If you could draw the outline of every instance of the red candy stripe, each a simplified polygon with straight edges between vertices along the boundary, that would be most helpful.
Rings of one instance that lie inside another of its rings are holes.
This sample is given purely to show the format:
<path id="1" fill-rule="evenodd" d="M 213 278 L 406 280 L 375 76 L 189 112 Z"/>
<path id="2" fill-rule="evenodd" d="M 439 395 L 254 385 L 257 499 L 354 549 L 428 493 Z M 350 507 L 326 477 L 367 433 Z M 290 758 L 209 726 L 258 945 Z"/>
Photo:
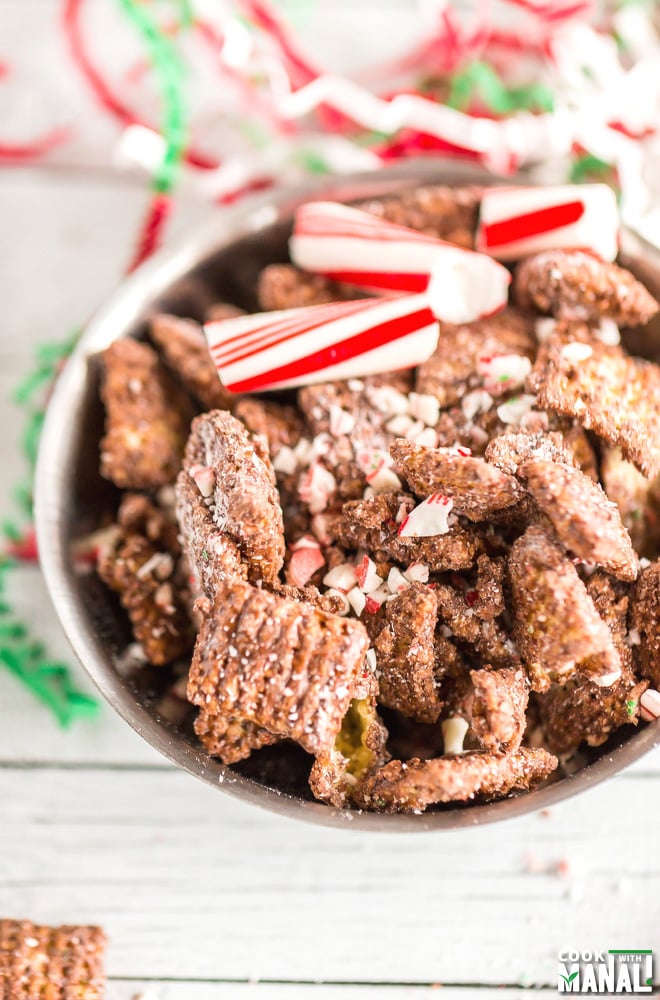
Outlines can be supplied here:
<path id="1" fill-rule="evenodd" d="M 481 231 L 484 238 L 484 249 L 492 249 L 513 242 L 567 226 L 578 221 L 584 214 L 585 209 L 582 201 L 577 200 L 565 204 L 549 207 L 517 216 L 498 222 L 483 226 Z"/>

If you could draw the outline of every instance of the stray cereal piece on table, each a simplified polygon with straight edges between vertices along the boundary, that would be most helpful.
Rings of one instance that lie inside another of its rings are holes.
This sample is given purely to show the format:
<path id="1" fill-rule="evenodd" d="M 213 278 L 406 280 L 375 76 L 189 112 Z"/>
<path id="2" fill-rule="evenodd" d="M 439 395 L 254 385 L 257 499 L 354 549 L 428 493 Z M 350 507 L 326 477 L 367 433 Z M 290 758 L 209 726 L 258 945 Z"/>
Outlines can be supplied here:
<path id="1" fill-rule="evenodd" d="M 625 585 L 612 579 L 602 571 L 596 571 L 587 582 L 587 589 L 601 617 L 609 627 L 622 664 L 622 677 L 609 687 L 600 687 L 579 671 L 563 686 L 555 685 L 538 699 L 541 720 L 547 744 L 552 752 L 563 755 L 573 753 L 582 742 L 590 746 L 600 746 L 613 731 L 627 724 L 637 725 L 640 713 L 640 698 L 648 685 L 648 681 L 639 681 L 633 672 L 631 646 L 626 642 L 629 599 Z"/>
<path id="2" fill-rule="evenodd" d="M 529 682 L 523 667 L 511 667 L 495 670 L 487 666 L 482 669 L 470 671 L 471 687 L 461 707 L 471 729 L 484 750 L 496 753 L 504 753 L 514 751 L 520 747 L 526 727 L 526 713 L 529 697 Z"/>
<path id="3" fill-rule="evenodd" d="M 601 487 L 573 466 L 541 459 L 535 459 L 522 464 L 519 473 L 540 509 L 550 520 L 562 544 L 576 556 L 588 563 L 595 563 L 620 579 L 632 581 L 637 578 L 639 562 L 626 529 L 622 523 L 616 504 L 609 500 Z"/>
<path id="4" fill-rule="evenodd" d="M 236 581 L 218 593 L 212 603 L 204 599 L 204 620 L 197 640 L 188 682 L 187 698 L 204 712 L 233 720 L 247 720 L 275 735 L 293 739 L 313 755 L 332 748 L 351 700 L 368 645 L 368 638 L 363 625 L 357 621 L 328 614 L 312 606 L 268 593 L 241 581 Z"/>
<path id="5" fill-rule="evenodd" d="M 624 326 L 637 326 L 646 324 L 658 310 L 658 304 L 645 287 L 628 271 L 613 263 L 607 263 L 588 253 L 578 250 L 567 251 L 552 250 L 527 258 L 517 268 L 514 280 L 514 298 L 523 309 L 535 308 L 544 313 L 567 320 L 596 322 L 605 316 Z"/>
<path id="6" fill-rule="evenodd" d="M 491 519 L 494 514 L 518 504 L 525 496 L 525 491 L 515 479 L 480 458 L 423 446 L 399 438 L 390 447 L 395 469 L 407 482 L 412 491 L 421 498 L 439 492 L 453 500 L 453 511 L 477 522 Z"/>
<path id="7" fill-rule="evenodd" d="M 575 418 L 585 429 L 593 431 L 610 444 L 620 446 L 624 458 L 634 463 L 644 475 L 652 477 L 660 473 L 660 366 L 629 356 L 618 346 L 610 346 L 597 342 L 590 344 L 567 344 L 560 338 L 554 338 L 541 349 L 530 379 L 538 396 L 538 405 L 544 409 Z"/>
<path id="8" fill-rule="evenodd" d="M 5 1000 L 40 1000 L 104 1000 L 106 988 L 106 979 L 104 965 L 106 938 L 102 928 L 95 926 L 70 926 L 50 927 L 27 922 L 3 918 L 0 922 L 0 996 Z"/>
<path id="9" fill-rule="evenodd" d="M 413 759 L 406 762 L 394 760 L 366 778 L 356 796 L 359 806 L 381 812 L 422 812 L 430 805 L 455 801 L 469 801 L 478 797 L 485 800 L 497 799 L 509 794 L 527 791 L 546 780 L 558 766 L 558 759 L 543 749 L 521 748 L 512 753 L 503 755 L 476 752 L 427 760 Z"/>
<path id="10" fill-rule="evenodd" d="M 417 187 L 407 192 L 361 203 L 358 207 L 389 222 L 413 229 L 468 249 L 473 249 L 476 231 L 480 196 L 479 189 L 470 187 L 454 188 L 438 185 Z"/>
<path id="11" fill-rule="evenodd" d="M 631 632 L 636 629 L 635 638 L 640 640 L 633 645 L 633 653 L 635 664 L 642 676 L 649 679 L 655 688 L 660 687 L 660 559 L 656 561 L 642 571 L 633 591 L 631 605 L 630 622 Z"/>
<path id="12" fill-rule="evenodd" d="M 150 336 L 169 369 L 180 379 L 186 389 L 204 410 L 229 408 L 237 398 L 223 388 L 209 351 L 202 326 L 192 320 L 184 319 L 168 314 L 158 314 L 151 321 Z M 240 310 L 235 310 L 234 314 L 240 314 Z"/>
<path id="13" fill-rule="evenodd" d="M 101 355 L 103 374 L 100 393 L 106 409 L 106 428 L 101 443 L 101 474 L 121 489 L 153 490 L 172 482 L 179 471 L 188 430 L 193 411 L 188 398 L 149 345 L 127 338 L 112 343 Z"/>
<path id="14" fill-rule="evenodd" d="M 245 565 L 248 577 L 253 583 L 277 581 L 284 559 L 284 528 L 279 496 L 275 485 L 275 477 L 264 440 L 251 437 L 242 423 L 226 411 L 213 411 L 195 418 L 185 452 L 184 468 L 177 482 L 177 507 L 188 558 L 205 592 L 211 594 L 219 579 L 233 575 L 236 570 L 236 549 Z"/>
<path id="15" fill-rule="evenodd" d="M 437 721 L 442 705 L 436 688 L 434 636 L 437 619 L 437 603 L 434 591 L 417 582 L 385 604 L 385 624 L 373 644 L 376 654 L 379 685 L 379 702 L 421 722 L 432 723 Z"/>
<path id="16" fill-rule="evenodd" d="M 260 272 L 257 288 L 257 295 L 260 308 L 266 311 L 276 311 L 364 297 L 365 293 L 354 287 L 330 280 L 321 275 L 308 273 L 291 264 L 282 263 L 268 265 Z"/>
<path id="17" fill-rule="evenodd" d="M 120 505 L 117 530 L 109 536 L 99 553 L 97 568 L 100 578 L 118 594 L 122 605 L 127 612 L 135 639 L 140 643 L 149 662 L 158 666 L 171 662 L 189 652 L 192 644 L 191 625 L 187 609 L 189 598 L 187 587 L 182 584 L 178 564 L 179 549 L 176 535 L 164 514 L 145 496 L 126 494 Z"/>
<path id="18" fill-rule="evenodd" d="M 530 676 L 532 690 L 539 692 L 547 690 L 552 683 L 565 683 L 578 669 L 590 675 L 591 679 L 606 686 L 616 681 L 621 674 L 621 662 L 609 629 L 598 613 L 572 562 L 543 525 L 535 523 L 513 544 L 509 558 L 509 571 L 513 601 L 512 612 L 515 642 Z"/>

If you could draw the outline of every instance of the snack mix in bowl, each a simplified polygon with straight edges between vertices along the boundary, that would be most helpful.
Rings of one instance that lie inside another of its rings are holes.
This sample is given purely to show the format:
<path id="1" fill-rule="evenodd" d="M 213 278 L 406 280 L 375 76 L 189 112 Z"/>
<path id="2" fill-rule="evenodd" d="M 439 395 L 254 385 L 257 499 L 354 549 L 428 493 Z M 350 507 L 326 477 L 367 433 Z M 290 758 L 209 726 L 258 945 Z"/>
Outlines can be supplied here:
<path id="1" fill-rule="evenodd" d="M 616 262 L 619 226 L 614 195 L 603 185 L 550 188 L 451 188 L 427 186 L 351 206 L 309 201 L 294 216 L 288 263 L 271 263 L 259 273 L 256 316 L 224 303 L 211 306 L 204 324 L 168 313 L 153 316 L 148 341 L 119 339 L 101 354 L 105 430 L 100 455 L 101 475 L 120 490 L 115 522 L 95 532 L 96 572 L 121 601 L 134 636 L 132 655 L 169 676 L 168 709 L 182 727 L 189 720 L 204 751 L 229 766 L 304 750 L 312 795 L 338 808 L 401 812 L 505 798 L 553 781 L 580 748 L 601 746 L 617 729 L 656 719 L 660 706 L 660 366 L 628 353 L 619 333 L 644 327 L 659 309 L 651 293 Z"/>

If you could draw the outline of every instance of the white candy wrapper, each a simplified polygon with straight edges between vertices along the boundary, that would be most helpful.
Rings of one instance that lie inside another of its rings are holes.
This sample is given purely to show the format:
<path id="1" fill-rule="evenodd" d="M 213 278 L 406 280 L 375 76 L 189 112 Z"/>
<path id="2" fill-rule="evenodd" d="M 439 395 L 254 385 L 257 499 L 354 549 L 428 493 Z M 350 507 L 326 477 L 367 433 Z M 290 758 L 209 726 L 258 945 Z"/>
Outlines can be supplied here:
<path id="1" fill-rule="evenodd" d="M 231 318 L 206 324 L 205 331 L 210 351 L 223 384 L 229 391 L 239 393 L 265 391 L 414 367 L 430 357 L 437 345 L 439 329 L 424 294 L 386 299 L 356 300 Z"/>
<path id="2" fill-rule="evenodd" d="M 289 250 L 292 261 L 302 269 L 371 290 L 393 294 L 403 292 L 428 292 L 431 308 L 437 319 L 450 323 L 470 322 L 496 312 L 506 304 L 510 279 L 509 272 L 487 256 L 463 249 L 408 228 L 390 223 L 366 212 L 331 202 L 311 202 L 297 210 Z"/>
<path id="3" fill-rule="evenodd" d="M 547 249 L 582 249 L 592 251 L 606 261 L 613 261 L 618 253 L 619 216 L 615 193 L 606 184 L 586 184 L 528 188 L 486 188 L 482 198 L 476 246 L 479 251 L 504 261 L 515 260 Z"/>

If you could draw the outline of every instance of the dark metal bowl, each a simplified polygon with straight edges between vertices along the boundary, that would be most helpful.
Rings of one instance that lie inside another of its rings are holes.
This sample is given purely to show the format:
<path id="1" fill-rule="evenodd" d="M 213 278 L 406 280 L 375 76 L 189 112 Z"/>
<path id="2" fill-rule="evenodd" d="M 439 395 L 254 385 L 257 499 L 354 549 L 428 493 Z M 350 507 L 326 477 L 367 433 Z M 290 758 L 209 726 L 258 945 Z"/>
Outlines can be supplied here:
<path id="1" fill-rule="evenodd" d="M 266 263 L 287 260 L 287 242 L 292 214 L 297 205 L 313 196 L 346 201 L 375 197 L 417 184 L 434 183 L 456 184 L 493 182 L 479 169 L 426 160 L 375 173 L 346 177 L 295 192 L 265 196 L 214 218 L 212 223 L 159 255 L 126 281 L 91 321 L 57 385 L 49 409 L 40 450 L 36 483 L 36 519 L 42 566 L 57 613 L 74 650 L 102 694 L 130 726 L 170 760 L 202 780 L 244 800 L 291 817 L 331 825 L 383 831 L 423 831 L 469 827 L 513 817 L 551 805 L 610 777 L 660 743 L 660 726 L 624 727 L 599 749 L 587 751 L 582 768 L 548 786 L 525 795 L 489 804 L 441 807 L 421 815 L 387 816 L 338 810 L 314 801 L 305 782 L 310 759 L 295 748 L 283 745 L 258 752 L 248 761 L 230 768 L 205 755 L 188 729 L 172 725 L 158 714 L 159 671 L 143 671 L 134 681 L 121 676 L 114 664 L 130 640 L 126 619 L 116 600 L 94 575 L 80 576 L 73 567 L 72 544 L 98 526 L 104 514 L 116 509 L 118 492 L 99 476 L 99 444 L 103 422 L 94 356 L 118 337 L 143 336 L 149 316 L 159 310 L 200 318 L 211 303 L 222 299 L 254 311 L 256 275 Z M 660 298 L 660 253 L 628 230 L 623 233 L 621 259 Z M 660 356 L 660 330 L 645 330 L 630 347 L 638 353 Z"/>

